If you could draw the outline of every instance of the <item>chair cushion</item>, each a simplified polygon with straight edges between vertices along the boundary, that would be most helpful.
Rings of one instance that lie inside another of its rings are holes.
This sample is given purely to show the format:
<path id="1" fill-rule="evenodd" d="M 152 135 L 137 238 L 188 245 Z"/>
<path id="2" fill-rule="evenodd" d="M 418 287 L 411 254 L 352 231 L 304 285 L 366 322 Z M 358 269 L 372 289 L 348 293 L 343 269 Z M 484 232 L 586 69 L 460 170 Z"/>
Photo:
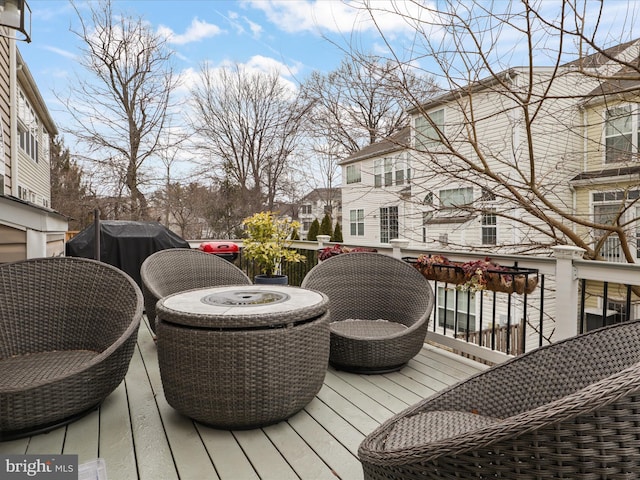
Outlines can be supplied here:
<path id="1" fill-rule="evenodd" d="M 386 439 L 385 450 L 405 449 L 434 442 L 459 435 L 470 431 L 485 427 L 500 421 L 500 419 L 475 414 L 470 412 L 452 411 L 430 411 L 399 418 L 393 426 Z"/>
<path id="2" fill-rule="evenodd" d="M 399 333 L 407 329 L 407 327 L 401 323 L 388 321 L 383 319 L 373 320 L 351 319 L 347 319 L 342 321 L 332 322 L 330 325 L 331 332 L 344 336 L 349 337 L 368 339 L 384 338 L 394 334 Z"/>
<path id="3" fill-rule="evenodd" d="M 0 389 L 4 390 L 19 389 L 36 385 L 51 380 L 63 377 L 81 368 L 98 354 L 94 351 L 80 350 L 72 350 L 68 351 L 57 351 L 34 353 L 15 356 L 0 360 L 0 369 L 3 373 L 0 377 Z"/>

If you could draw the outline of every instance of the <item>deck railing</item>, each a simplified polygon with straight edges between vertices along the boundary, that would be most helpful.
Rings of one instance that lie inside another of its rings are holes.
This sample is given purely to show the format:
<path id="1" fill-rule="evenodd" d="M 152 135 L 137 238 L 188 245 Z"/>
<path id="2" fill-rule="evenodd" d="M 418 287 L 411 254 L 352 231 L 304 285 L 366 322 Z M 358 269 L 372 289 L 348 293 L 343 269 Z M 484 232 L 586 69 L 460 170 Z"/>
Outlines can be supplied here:
<path id="1" fill-rule="evenodd" d="M 640 265 L 582 260 L 582 249 L 566 246 L 554 247 L 552 256 L 499 255 L 481 252 L 422 249 L 408 248 L 408 240 L 392 240 L 389 246 L 377 247 L 378 252 L 401 258 L 415 258 L 422 254 L 443 255 L 453 261 L 465 262 L 490 257 L 492 261 L 500 265 L 537 270 L 539 277 L 538 287 L 530 294 L 510 294 L 486 290 L 473 293 L 456 289 L 454 285 L 431 282 L 437 299 L 427 339 L 456 352 L 492 363 L 500 362 L 510 357 L 543 345 L 595 328 L 615 322 L 637 318 L 640 314 Z M 283 265 L 282 273 L 289 275 L 289 285 L 299 285 L 306 274 L 317 262 L 317 253 L 321 248 L 332 245 L 326 237 L 317 242 L 297 241 L 292 245 L 307 256 L 307 262 Z M 236 262 L 252 278 L 257 273 L 253 265 L 240 255 Z M 198 246 L 200 241 L 193 241 L 191 246 Z"/>

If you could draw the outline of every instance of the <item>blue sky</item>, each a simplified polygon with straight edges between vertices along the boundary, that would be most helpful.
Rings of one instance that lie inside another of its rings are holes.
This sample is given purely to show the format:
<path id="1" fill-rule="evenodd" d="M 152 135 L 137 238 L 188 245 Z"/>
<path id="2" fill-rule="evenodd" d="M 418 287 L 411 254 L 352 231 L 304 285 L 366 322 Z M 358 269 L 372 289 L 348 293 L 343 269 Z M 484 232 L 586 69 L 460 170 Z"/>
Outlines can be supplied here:
<path id="1" fill-rule="evenodd" d="M 267 71 L 277 68 L 283 78 L 294 83 L 305 80 L 314 70 L 329 72 L 336 69 L 349 50 L 390 56 L 368 13 L 362 10 L 362 3 L 369 3 L 375 12 L 377 26 L 384 31 L 385 39 L 391 42 L 396 53 L 410 55 L 412 65 L 430 73 L 434 72 L 432 58 L 421 54 L 419 43 L 426 39 L 438 47 L 439 41 L 446 38 L 442 30 L 433 29 L 417 35 L 405 19 L 421 16 L 422 21 L 428 17 L 422 10 L 418 16 L 416 4 L 433 4 L 441 6 L 440 1 L 415 0 L 275 0 L 112 0 L 114 14 L 121 12 L 144 18 L 155 31 L 165 34 L 175 53 L 175 68 L 188 88 L 190 79 L 196 79 L 201 65 L 206 61 L 211 68 L 232 62 Z M 76 12 L 69 0 L 27 0 L 32 10 L 32 43 L 19 42 L 19 48 L 59 129 L 63 134 L 68 117 L 54 95 L 56 91 L 64 99 L 66 89 L 77 73 L 83 73 L 77 62 L 80 44 L 78 38 L 70 29 L 77 28 L 79 23 Z M 640 37 L 640 0 L 606 0 L 604 18 L 600 18 L 600 36 L 607 46 Z M 498 29 L 500 37 L 497 48 L 491 54 L 500 69 L 520 65 L 528 50 L 526 40 L 513 29 Z M 490 6 L 492 11 L 522 8 L 520 2 L 477 0 L 481 5 Z M 545 33 L 541 32 L 536 47 L 543 63 L 547 52 L 554 53 L 554 45 L 547 44 Z M 553 18 L 562 2 L 541 0 L 538 6 Z M 88 12 L 87 0 L 75 0 L 79 11 Z M 594 23 L 599 18 L 591 12 L 586 12 L 585 17 Z M 468 2 L 460 0 L 460 14 L 464 15 Z M 597 7 L 599 2 L 587 0 L 588 9 Z M 384 11 L 398 9 L 400 15 L 390 15 Z M 73 149 L 73 142 L 65 136 L 65 144 Z M 450 43 L 448 52 L 454 52 L 457 47 Z M 494 35 L 486 35 L 485 41 L 491 41 Z M 462 68 L 462 82 L 466 75 Z"/>
<path id="2" fill-rule="evenodd" d="M 176 69 L 185 75 L 196 71 L 204 60 L 215 66 L 229 61 L 246 64 L 262 69 L 279 68 L 284 76 L 293 81 L 305 79 L 314 69 L 327 72 L 336 68 L 345 55 L 341 48 L 347 48 L 354 27 L 366 36 L 368 31 L 371 35 L 369 45 L 373 52 L 376 47 L 371 23 L 363 22 L 363 14 L 341 2 L 325 0 L 317 1 L 289 0 L 279 1 L 165 0 L 113 0 L 113 12 L 121 11 L 144 17 L 155 30 L 166 34 L 175 53 Z M 57 108 L 53 91 L 63 91 L 74 71 L 80 71 L 76 61 L 80 45 L 76 35 L 69 30 L 78 26 L 77 14 L 68 0 L 28 0 L 32 13 L 32 42 L 28 44 L 20 42 L 19 48 L 55 120 L 59 122 L 62 115 Z M 88 8 L 84 0 L 79 0 L 75 3 L 81 11 Z M 324 36 L 331 36 L 340 47 L 328 41 Z"/>
<path id="3" fill-rule="evenodd" d="M 284 78 L 294 81 L 304 80 L 313 70 L 328 72 L 336 68 L 354 41 L 360 51 L 384 54 L 385 48 L 368 15 L 361 10 L 362 0 L 112 0 L 114 13 L 120 11 L 143 17 L 157 31 L 167 35 L 171 46 L 175 51 L 176 69 L 186 80 L 197 71 L 203 60 L 213 66 L 235 62 L 266 70 L 278 68 Z M 20 50 L 55 120 L 64 123 L 64 116 L 57 104 L 53 91 L 63 92 L 74 73 L 80 71 L 76 62 L 79 44 L 77 37 L 69 29 L 78 26 L 77 14 L 68 0 L 28 0 L 32 13 L 32 44 L 19 43 Z M 638 37 L 640 2 L 633 0 L 607 0 L 601 31 L 623 41 Z M 415 4 L 408 1 L 374 0 L 370 3 L 376 11 L 376 20 L 388 39 L 395 43 L 396 53 L 411 42 L 411 30 L 401 16 L 384 14 L 383 10 L 400 9 L 414 16 Z M 522 42 L 510 46 L 509 32 L 502 32 L 502 52 L 509 52 L 500 59 L 513 66 L 519 61 L 511 56 L 527 44 Z M 492 9 L 509 8 L 510 3 L 505 0 L 490 2 Z M 545 9 L 557 9 L 560 2 L 543 0 L 541 4 Z M 88 10 L 87 0 L 75 0 L 80 11 Z M 596 7 L 599 2 L 593 2 L 589 7 Z"/>

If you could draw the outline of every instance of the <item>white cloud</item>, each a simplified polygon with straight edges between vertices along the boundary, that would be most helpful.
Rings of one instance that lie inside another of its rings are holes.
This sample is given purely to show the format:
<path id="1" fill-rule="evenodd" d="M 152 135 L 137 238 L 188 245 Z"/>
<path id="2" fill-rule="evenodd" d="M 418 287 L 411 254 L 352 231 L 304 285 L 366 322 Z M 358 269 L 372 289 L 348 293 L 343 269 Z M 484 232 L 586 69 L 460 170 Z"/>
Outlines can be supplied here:
<path id="1" fill-rule="evenodd" d="M 287 65 L 275 59 L 259 55 L 255 55 L 249 59 L 246 63 L 238 63 L 239 69 L 249 72 L 257 72 L 268 73 L 277 72 L 284 83 L 294 92 L 297 88 L 297 83 L 291 80 L 300 71 L 300 65 Z M 188 68 L 180 71 L 179 87 L 176 93 L 181 97 L 187 96 L 189 92 L 194 86 L 202 81 L 201 76 L 201 70 L 193 68 Z M 225 60 L 217 64 L 210 63 L 206 65 L 209 70 L 213 71 L 223 68 L 233 68 L 237 63 L 231 60 Z"/>
<path id="2" fill-rule="evenodd" d="M 290 33 L 309 31 L 319 33 L 328 32 L 341 33 L 371 31 L 377 30 L 376 24 L 388 34 L 410 31 L 409 25 L 405 22 L 404 17 L 411 18 L 416 18 L 421 7 L 413 2 L 400 2 L 392 0 L 377 0 L 373 2 L 366 2 L 362 0 L 309 0 L 292 2 L 287 0 L 252 0 L 248 3 L 254 8 L 263 11 L 269 20 L 283 30 Z M 372 14 L 375 18 L 375 24 L 372 20 Z"/>
<path id="3" fill-rule="evenodd" d="M 213 37 L 222 33 L 222 29 L 216 25 L 194 18 L 192 22 L 183 34 L 178 34 L 168 27 L 161 24 L 158 28 L 158 33 L 166 37 L 169 43 L 181 45 L 200 41 L 204 39 Z"/>
<path id="4" fill-rule="evenodd" d="M 48 45 L 46 45 L 42 47 L 44 49 L 51 52 L 72 60 L 77 60 L 77 55 L 72 52 L 52 46 Z"/>
<path id="5" fill-rule="evenodd" d="M 259 38 L 262 33 L 263 30 L 262 26 L 256 23 L 245 17 L 244 16 L 244 20 L 248 23 L 250 29 L 253 34 L 254 38 Z"/>

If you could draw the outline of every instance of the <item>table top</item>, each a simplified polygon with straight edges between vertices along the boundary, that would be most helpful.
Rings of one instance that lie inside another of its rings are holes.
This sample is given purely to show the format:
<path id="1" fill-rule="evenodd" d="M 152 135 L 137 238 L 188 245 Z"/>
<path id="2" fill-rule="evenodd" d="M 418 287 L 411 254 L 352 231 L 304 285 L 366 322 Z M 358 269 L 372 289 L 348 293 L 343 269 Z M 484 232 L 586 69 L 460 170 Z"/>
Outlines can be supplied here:
<path id="1" fill-rule="evenodd" d="M 213 287 L 191 290 L 170 295 L 161 300 L 159 308 L 187 314 L 202 315 L 220 318 L 225 317 L 245 317 L 284 314 L 295 311 L 322 307 L 326 310 L 327 297 L 319 292 L 292 286 L 276 285 L 234 285 L 230 286 Z"/>

